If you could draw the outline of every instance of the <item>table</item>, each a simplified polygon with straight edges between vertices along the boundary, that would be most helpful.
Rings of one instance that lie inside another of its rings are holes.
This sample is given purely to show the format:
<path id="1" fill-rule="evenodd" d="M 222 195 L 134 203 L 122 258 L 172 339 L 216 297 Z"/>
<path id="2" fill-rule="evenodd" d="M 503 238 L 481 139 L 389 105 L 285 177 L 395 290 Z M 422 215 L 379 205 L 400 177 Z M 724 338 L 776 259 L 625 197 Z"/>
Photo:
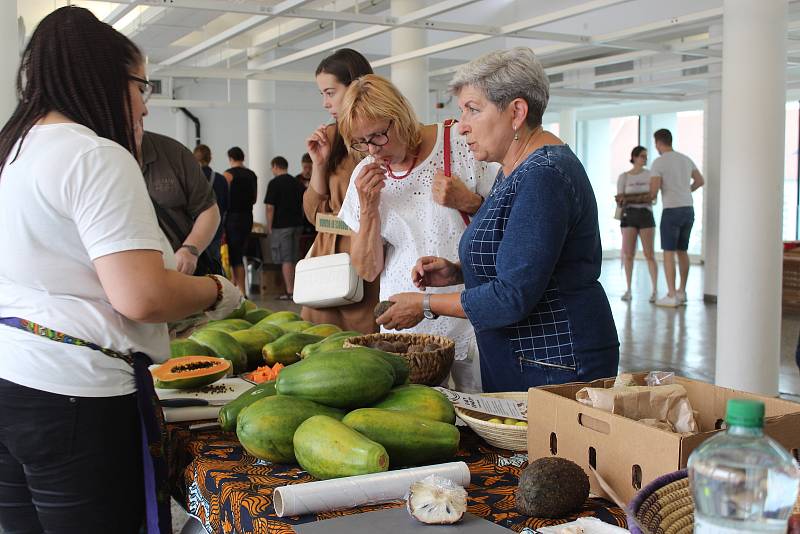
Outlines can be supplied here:
<path id="1" fill-rule="evenodd" d="M 273 489 L 289 483 L 312 481 L 311 477 L 297 466 L 275 465 L 248 455 L 234 434 L 217 429 L 189 431 L 189 423 L 167 424 L 167 449 L 173 495 L 192 514 L 199 518 L 209 532 L 218 533 L 291 534 L 293 525 L 345 515 L 405 505 L 401 501 L 313 515 L 277 518 L 271 497 Z M 461 446 L 454 461 L 466 461 L 472 475 L 472 483 L 468 488 L 468 511 L 516 532 L 571 521 L 580 516 L 594 516 L 609 523 L 625 527 L 625 514 L 621 509 L 602 499 L 590 498 L 577 515 L 561 520 L 546 520 L 527 517 L 516 513 L 514 494 L 520 472 L 527 464 L 527 454 L 490 447 L 468 428 L 461 426 Z"/>

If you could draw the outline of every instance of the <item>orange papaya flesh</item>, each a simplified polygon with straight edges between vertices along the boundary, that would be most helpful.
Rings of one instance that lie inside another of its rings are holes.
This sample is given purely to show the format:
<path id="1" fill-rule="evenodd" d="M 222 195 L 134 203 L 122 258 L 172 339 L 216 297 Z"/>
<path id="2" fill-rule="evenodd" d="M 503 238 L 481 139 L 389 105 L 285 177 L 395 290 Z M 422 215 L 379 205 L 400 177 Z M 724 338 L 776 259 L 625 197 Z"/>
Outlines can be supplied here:
<path id="1" fill-rule="evenodd" d="M 210 384 L 224 377 L 231 368 L 231 362 L 220 358 L 204 356 L 185 356 L 171 359 L 151 371 L 155 380 L 155 387 L 163 389 L 189 389 L 202 387 Z"/>

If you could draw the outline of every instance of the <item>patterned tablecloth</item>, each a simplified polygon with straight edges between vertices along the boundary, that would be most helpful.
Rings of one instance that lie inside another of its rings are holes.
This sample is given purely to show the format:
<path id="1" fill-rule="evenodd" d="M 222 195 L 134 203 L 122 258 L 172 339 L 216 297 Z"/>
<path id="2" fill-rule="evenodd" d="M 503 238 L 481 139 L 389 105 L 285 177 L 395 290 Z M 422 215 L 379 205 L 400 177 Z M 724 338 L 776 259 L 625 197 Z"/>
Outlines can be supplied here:
<path id="1" fill-rule="evenodd" d="M 402 502 L 360 507 L 353 509 L 311 515 L 277 518 L 272 499 L 273 489 L 284 485 L 313 481 L 312 477 L 296 466 L 278 465 L 257 459 L 244 451 L 235 434 L 214 430 L 189 431 L 187 422 L 167 425 L 170 475 L 174 495 L 190 512 L 201 520 L 209 533 L 293 534 L 292 525 L 345 515 L 401 506 Z M 538 527 L 572 521 L 579 516 L 594 516 L 614 525 L 626 526 L 624 512 L 605 500 L 591 498 L 576 516 L 554 521 L 532 518 L 518 514 L 515 510 L 514 494 L 520 472 L 527 464 L 527 455 L 489 446 L 470 430 L 461 427 L 461 448 L 454 461 L 467 462 L 472 476 L 472 483 L 467 489 L 469 494 L 468 511 L 516 532 L 529 533 Z"/>

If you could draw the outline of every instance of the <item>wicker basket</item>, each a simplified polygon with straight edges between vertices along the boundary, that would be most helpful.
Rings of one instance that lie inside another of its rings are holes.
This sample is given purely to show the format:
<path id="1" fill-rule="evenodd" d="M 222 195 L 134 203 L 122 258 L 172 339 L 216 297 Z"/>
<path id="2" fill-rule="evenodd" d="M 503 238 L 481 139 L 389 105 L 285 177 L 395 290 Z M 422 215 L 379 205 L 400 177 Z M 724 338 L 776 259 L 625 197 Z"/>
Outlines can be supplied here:
<path id="1" fill-rule="evenodd" d="M 694 505 L 687 475 L 687 469 L 683 469 L 657 478 L 638 492 L 630 504 L 628 524 L 632 534 L 692 534 L 694 526 Z"/>
<path id="2" fill-rule="evenodd" d="M 515 451 L 527 451 L 527 426 L 516 426 L 490 422 L 480 418 L 487 415 L 455 406 L 455 410 L 458 416 L 477 434 L 492 446 Z M 528 396 L 528 392 L 502 392 L 500 393 L 486 393 L 480 394 L 483 396 L 526 401 Z"/>
<path id="3" fill-rule="evenodd" d="M 455 353 L 455 345 L 453 340 L 445 337 L 422 334 L 407 334 L 377 333 L 350 338 L 344 342 L 344 347 L 368 346 L 377 340 L 394 341 L 401 341 L 411 344 L 421 344 L 432 343 L 437 344 L 440 348 L 434 351 L 407 353 L 396 353 L 406 358 L 410 367 L 410 383 L 439 386 L 447 377 L 453 362 Z"/>

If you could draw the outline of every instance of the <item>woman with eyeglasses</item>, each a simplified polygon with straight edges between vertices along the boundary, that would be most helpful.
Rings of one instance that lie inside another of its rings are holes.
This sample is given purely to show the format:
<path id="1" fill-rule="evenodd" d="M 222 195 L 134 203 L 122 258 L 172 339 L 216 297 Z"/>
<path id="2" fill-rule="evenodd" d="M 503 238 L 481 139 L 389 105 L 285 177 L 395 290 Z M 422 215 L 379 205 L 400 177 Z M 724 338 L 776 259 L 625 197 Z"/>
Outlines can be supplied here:
<path id="1" fill-rule="evenodd" d="M 83 8 L 63 7 L 46 16 L 36 28 L 22 55 L 17 87 L 20 102 L 0 133 L 0 248 L 8 260 L 0 263 L 0 532 L 102 534 L 140 532 L 144 523 L 148 534 L 171 532 L 164 460 L 149 362 L 164 362 L 170 355 L 167 322 L 208 311 L 208 318 L 222 318 L 239 306 L 243 295 L 223 277 L 194 277 L 177 272 L 173 251 L 158 225 L 136 157 L 149 90 L 142 52 L 124 36 Z"/>
<path id="2" fill-rule="evenodd" d="M 625 271 L 627 288 L 621 299 L 626 302 L 632 300 L 631 289 L 633 268 L 637 245 L 637 238 L 641 240 L 643 253 L 646 259 L 651 282 L 651 295 L 648 302 L 655 303 L 657 293 L 657 266 L 654 255 L 655 220 L 653 214 L 651 197 L 650 193 L 651 171 L 645 167 L 647 163 L 647 149 L 642 146 L 637 146 L 632 151 L 630 161 L 633 165 L 632 169 L 621 174 L 618 179 L 617 188 L 618 192 L 615 198 L 619 206 L 623 207 L 623 213 L 620 222 L 622 237 L 622 259 Z"/>
<path id="3" fill-rule="evenodd" d="M 469 221 L 469 216 L 478 210 L 494 179 L 498 167 L 475 161 L 463 136 L 453 127 L 447 128 L 442 124 L 421 125 L 408 101 L 388 80 L 375 75 L 367 75 L 353 82 L 345 95 L 339 120 L 340 131 L 352 150 L 367 156 L 354 170 L 346 196 L 339 215 L 354 232 L 351 253 L 354 266 L 365 280 L 380 279 L 380 295 L 382 301 L 397 293 L 415 290 L 407 273 L 419 256 L 434 254 L 456 260 L 458 256 L 458 242 Z M 481 391 L 479 364 L 473 329 L 467 319 L 429 316 L 409 331 L 450 337 L 456 342 L 456 357 L 451 374 L 455 387 L 460 391 Z M 450 160 L 450 176 L 445 176 L 445 150 Z M 391 322 L 382 326 L 382 331 L 394 331 L 395 325 Z"/>
<path id="4" fill-rule="evenodd" d="M 360 158 L 358 154 L 350 154 L 337 125 L 343 98 L 348 86 L 359 77 L 373 73 L 369 63 L 358 51 L 344 48 L 323 59 L 316 69 L 316 80 L 322 99 L 323 108 L 332 116 L 334 123 L 318 127 L 306 141 L 307 151 L 312 161 L 312 173 L 310 183 L 304 194 L 303 205 L 305 216 L 310 223 L 315 224 L 317 214 L 335 215 L 339 212 L 350 182 L 350 175 Z M 342 306 L 323 308 L 302 307 L 301 314 L 303 319 L 319 324 L 323 323 L 336 324 L 344 330 L 352 330 L 364 333 L 375 333 L 378 327 L 374 320 L 373 310 L 378 301 L 379 285 L 377 281 L 364 281 L 364 295 L 360 302 Z M 338 253 L 351 253 L 351 237 L 329 233 L 319 232 L 315 238 L 311 252 L 311 258 Z"/>

